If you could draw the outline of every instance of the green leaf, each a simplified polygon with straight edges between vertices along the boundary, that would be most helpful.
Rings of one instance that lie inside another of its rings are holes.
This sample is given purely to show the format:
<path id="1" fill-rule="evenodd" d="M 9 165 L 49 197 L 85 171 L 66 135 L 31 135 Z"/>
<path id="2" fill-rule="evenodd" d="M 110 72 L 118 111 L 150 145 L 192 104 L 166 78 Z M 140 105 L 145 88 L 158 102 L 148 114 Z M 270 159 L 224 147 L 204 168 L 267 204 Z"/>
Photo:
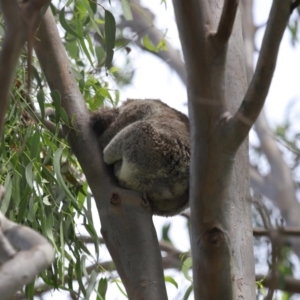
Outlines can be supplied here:
<path id="1" fill-rule="evenodd" d="M 183 300 L 187 300 L 189 297 L 193 289 L 192 285 L 186 290 Z"/>
<path id="2" fill-rule="evenodd" d="M 124 289 L 125 288 L 122 288 L 120 284 L 123 283 L 121 281 L 116 279 L 116 280 L 113 281 L 116 283 L 116 284 L 120 292 L 127 298 L 128 298 L 128 297 Z"/>
<path id="3" fill-rule="evenodd" d="M 83 38 L 80 38 L 79 42 L 80 42 L 81 47 L 83 51 L 87 57 L 91 65 L 93 66 L 93 63 L 89 52 L 85 44 L 85 42 Z M 79 19 L 78 19 L 76 23 L 77 27 L 77 30 L 81 36 L 83 36 L 82 25 L 82 24 Z"/>
<path id="4" fill-rule="evenodd" d="M 151 40 L 150 40 L 148 35 L 147 34 L 145 35 L 144 36 L 142 40 L 144 47 L 148 50 L 152 52 L 157 53 L 158 51 L 157 47 L 152 44 Z"/>
<path id="5" fill-rule="evenodd" d="M 65 8 L 64 6 L 59 15 L 59 20 L 62 26 L 66 31 L 67 32 L 72 35 L 80 39 L 82 38 L 74 29 L 69 26 L 65 18 Z"/>
<path id="6" fill-rule="evenodd" d="M 11 174 L 7 174 L 6 179 L 5 177 L 5 182 L 4 186 L 5 190 L 5 194 L 1 204 L 1 210 L 3 214 L 6 214 L 8 208 L 11 200 L 12 188 L 12 181 L 10 175 Z"/>
<path id="7" fill-rule="evenodd" d="M 97 2 L 95 1 L 89 1 L 89 4 L 94 14 L 98 13 L 97 12 Z"/>
<path id="8" fill-rule="evenodd" d="M 38 156 L 40 151 L 41 143 L 41 135 L 39 130 L 36 130 L 31 140 L 30 151 L 30 158 L 31 160 L 35 160 Z"/>
<path id="9" fill-rule="evenodd" d="M 171 244 L 172 246 L 172 242 L 169 236 L 170 226 L 171 228 L 171 223 L 166 223 L 162 228 L 162 239 L 167 242 Z"/>
<path id="10" fill-rule="evenodd" d="M 169 276 L 165 276 L 164 278 L 165 282 L 168 282 L 172 284 L 178 289 L 178 285 L 176 281 L 175 281 L 173 277 Z"/>
<path id="11" fill-rule="evenodd" d="M 33 165 L 32 162 L 29 162 L 25 169 L 25 174 L 26 180 L 28 184 L 31 189 L 33 188 L 33 174 L 32 169 Z"/>
<path id="12" fill-rule="evenodd" d="M 60 119 L 60 115 L 61 101 L 61 96 L 59 92 L 60 91 L 54 90 L 52 92 L 51 90 L 51 95 L 55 109 L 55 115 L 56 123 L 58 123 Z"/>
<path id="13" fill-rule="evenodd" d="M 133 19 L 132 16 L 130 5 L 129 1 L 127 0 L 121 0 L 122 5 L 122 9 L 124 17 L 127 21 L 129 21 Z"/>
<path id="14" fill-rule="evenodd" d="M 38 93 L 37 94 L 37 98 L 40 108 L 42 120 L 44 120 L 45 114 L 45 108 L 44 103 L 45 105 L 45 100 L 44 93 L 42 89 L 39 89 Z"/>
<path id="15" fill-rule="evenodd" d="M 64 237 L 63 226 L 63 222 L 61 222 L 60 225 L 59 232 L 60 230 L 59 234 L 60 240 L 60 244 L 63 245 L 65 244 Z M 64 247 L 61 247 L 61 259 L 64 263 L 65 259 L 65 251 Z M 62 274 L 66 273 L 65 272 L 65 265 L 63 262 L 62 267 Z"/>
<path id="16" fill-rule="evenodd" d="M 98 64 L 98 66 L 102 66 L 105 60 L 105 53 L 104 49 L 100 46 L 96 45 L 95 48 L 96 55 Z"/>
<path id="17" fill-rule="evenodd" d="M 106 49 L 106 55 L 107 53 L 105 64 L 106 68 L 110 68 L 112 63 L 114 52 L 115 41 L 116 29 L 116 24 L 114 16 L 107 10 L 105 10 L 105 29 Z"/>
<path id="18" fill-rule="evenodd" d="M 101 278 L 99 281 L 98 288 L 97 290 L 99 295 L 97 295 L 97 299 L 95 300 L 100 300 L 105 299 L 105 297 L 107 290 L 108 285 L 107 280 L 106 278 Z M 100 294 L 100 298 L 99 296 Z"/>
<path id="19" fill-rule="evenodd" d="M 27 297 L 25 298 L 29 300 L 34 299 L 34 282 L 33 282 L 29 284 L 28 284 L 25 289 L 25 293 Z"/>
<path id="20" fill-rule="evenodd" d="M 83 277 L 81 265 L 81 260 L 77 259 L 75 266 L 75 269 L 76 277 L 78 281 L 79 287 L 82 292 L 85 296 L 86 293 L 86 290 L 83 283 L 82 279 Z"/>
<path id="21" fill-rule="evenodd" d="M 94 269 L 91 274 L 88 278 L 88 286 L 86 292 L 85 298 L 84 298 L 85 300 L 89 300 L 92 292 L 95 286 L 98 275 L 97 272 L 96 273 Z"/>
<path id="22" fill-rule="evenodd" d="M 73 279 L 72 281 L 73 277 L 74 263 L 73 261 L 69 261 L 68 274 L 67 278 L 68 282 L 68 286 L 70 290 L 73 290 Z"/>
<path id="23" fill-rule="evenodd" d="M 192 260 L 189 256 L 189 258 L 186 258 L 183 263 L 182 267 L 182 271 L 184 275 L 187 280 L 192 281 L 192 277 L 191 276 L 190 277 L 188 273 L 192 266 Z"/>
<path id="24" fill-rule="evenodd" d="M 65 110 L 61 107 L 60 110 L 60 116 L 61 120 L 65 123 L 64 124 L 69 126 L 69 121 L 68 116 Z"/>
<path id="25" fill-rule="evenodd" d="M 60 162 L 63 150 L 62 148 L 58 148 L 54 154 L 53 163 L 54 170 L 57 177 L 57 180 L 60 186 L 64 191 L 67 196 L 69 197 L 72 202 L 74 206 L 74 207 L 78 208 L 77 201 L 72 194 L 66 185 L 64 181 L 61 173 Z"/>

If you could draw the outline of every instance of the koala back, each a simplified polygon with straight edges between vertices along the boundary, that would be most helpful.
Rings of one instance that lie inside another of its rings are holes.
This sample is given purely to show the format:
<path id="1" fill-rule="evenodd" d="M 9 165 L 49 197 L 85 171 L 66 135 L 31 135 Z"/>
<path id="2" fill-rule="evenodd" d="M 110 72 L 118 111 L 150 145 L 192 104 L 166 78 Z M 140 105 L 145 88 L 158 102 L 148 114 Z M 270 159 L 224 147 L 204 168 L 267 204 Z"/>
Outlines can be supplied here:
<path id="1" fill-rule="evenodd" d="M 102 109 L 92 115 L 91 119 L 93 128 L 99 134 L 99 141 L 103 151 L 104 162 L 114 166 L 114 173 L 121 187 L 141 192 L 148 199 L 151 204 L 154 214 L 169 216 L 178 213 L 188 206 L 190 151 L 189 120 L 186 116 L 158 100 L 127 100 L 123 105 L 113 111 Z"/>

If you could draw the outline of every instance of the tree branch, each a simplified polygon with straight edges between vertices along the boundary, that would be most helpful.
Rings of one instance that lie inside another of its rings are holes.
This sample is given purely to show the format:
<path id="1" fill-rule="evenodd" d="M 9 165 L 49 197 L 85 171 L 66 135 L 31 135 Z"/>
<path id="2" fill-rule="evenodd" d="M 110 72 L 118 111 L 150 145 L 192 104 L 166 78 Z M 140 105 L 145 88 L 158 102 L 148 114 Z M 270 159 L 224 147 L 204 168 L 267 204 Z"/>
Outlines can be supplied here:
<path id="1" fill-rule="evenodd" d="M 280 43 L 290 15 L 290 1 L 274 0 L 270 13 L 260 53 L 255 72 L 243 101 L 240 107 L 232 120 L 232 125 L 236 133 L 238 142 L 241 143 L 247 135 L 258 116 L 263 106 L 266 97 L 268 93 L 275 67 Z"/>
<path id="2" fill-rule="evenodd" d="M 4 123 L 4 119 L 7 108 L 9 102 L 11 85 L 14 77 L 15 71 L 20 53 L 23 46 L 25 42 L 25 28 L 17 1 L 9 0 L 1 0 L 1 7 L 6 23 L 6 32 L 0 56 L 0 124 L 0 134 L 2 134 Z"/>
<path id="3" fill-rule="evenodd" d="M 208 59 L 210 51 L 208 51 L 207 39 L 212 30 L 211 15 L 208 4 L 206 0 L 202 1 L 196 0 L 187 1 L 181 0 L 173 0 L 173 5 L 183 52 L 185 60 L 186 68 L 190 70 L 187 74 L 188 92 L 194 95 L 199 95 L 200 93 L 203 97 L 202 101 L 208 101 L 212 99 L 210 91 L 207 88 L 207 82 L 210 87 L 210 79 L 208 65 Z M 198 50 L 202 48 L 202 52 Z M 198 71 L 202 69 L 202 73 Z"/>
<path id="4" fill-rule="evenodd" d="M 0 245 L 4 245 L 4 243 L 9 247 L 8 251 L 3 252 L 3 248 L 0 247 L 0 260 L 1 264 L 0 273 L 0 285 L 1 299 L 7 299 L 23 286 L 34 280 L 35 276 L 48 267 L 52 262 L 54 258 L 54 250 L 48 241 L 38 233 L 28 227 L 17 225 L 16 223 L 9 221 L 0 211 Z M 19 252 L 11 251 L 14 249 L 19 249 Z"/>
<path id="5" fill-rule="evenodd" d="M 224 46 L 228 41 L 231 35 L 235 19 L 238 6 L 239 2 L 239 0 L 225 0 L 224 3 L 222 12 L 217 31 L 213 36 L 216 42 L 220 44 L 220 46 Z"/>
<path id="6" fill-rule="evenodd" d="M 130 299 L 167 299 L 162 266 L 162 262 L 156 234 L 152 220 L 152 212 L 149 206 L 138 193 L 122 189 L 118 187 L 109 169 L 104 164 L 96 137 L 90 126 L 89 115 L 85 102 L 78 88 L 58 33 L 54 19 L 50 10 L 48 10 L 39 29 L 34 47 L 51 90 L 58 90 L 61 96 L 62 105 L 68 115 L 73 126 L 67 130 L 71 147 L 79 162 L 84 172 L 96 202 L 102 225 L 101 230 L 108 249 L 116 265 L 119 274 L 124 284 Z"/>
<path id="7" fill-rule="evenodd" d="M 253 228 L 253 234 L 255 237 L 270 236 L 274 234 L 284 236 L 289 236 L 300 237 L 300 228 L 295 228 L 290 227 L 284 228 L 271 228 L 267 229 L 263 228 L 260 228 L 256 227 L 258 228 Z"/>

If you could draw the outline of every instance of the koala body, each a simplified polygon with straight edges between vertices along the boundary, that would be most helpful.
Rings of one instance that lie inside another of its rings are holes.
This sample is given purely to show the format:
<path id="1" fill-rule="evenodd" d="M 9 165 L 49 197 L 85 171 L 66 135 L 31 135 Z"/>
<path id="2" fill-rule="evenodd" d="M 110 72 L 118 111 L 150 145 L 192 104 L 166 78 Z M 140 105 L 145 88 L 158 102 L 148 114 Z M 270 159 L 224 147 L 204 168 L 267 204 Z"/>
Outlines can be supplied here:
<path id="1" fill-rule="evenodd" d="M 103 108 L 92 114 L 91 119 L 91 125 L 99 137 L 99 141 L 102 148 L 105 163 L 114 166 L 114 173 L 119 183 L 122 187 L 143 193 L 151 204 L 154 214 L 168 216 L 178 213 L 188 206 L 189 175 L 190 157 L 190 146 L 189 123 L 188 117 L 165 104 L 159 100 L 127 100 L 121 107 L 109 109 Z"/>

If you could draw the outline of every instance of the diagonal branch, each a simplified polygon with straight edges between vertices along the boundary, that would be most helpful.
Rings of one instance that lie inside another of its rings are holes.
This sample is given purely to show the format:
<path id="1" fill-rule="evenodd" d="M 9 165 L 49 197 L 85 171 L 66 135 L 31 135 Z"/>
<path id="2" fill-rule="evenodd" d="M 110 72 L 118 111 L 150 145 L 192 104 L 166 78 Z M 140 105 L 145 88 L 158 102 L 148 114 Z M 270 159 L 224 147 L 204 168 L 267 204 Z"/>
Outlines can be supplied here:
<path id="1" fill-rule="evenodd" d="M 225 0 L 224 3 L 222 12 L 220 20 L 217 31 L 214 36 L 214 38 L 217 42 L 221 44 L 220 46 L 224 46 L 228 41 L 231 35 L 236 15 L 239 2 L 239 0 Z"/>
<path id="2" fill-rule="evenodd" d="M 260 53 L 255 72 L 247 92 L 241 105 L 234 117 L 233 116 L 232 123 L 233 129 L 236 134 L 238 145 L 243 141 L 260 113 L 269 90 L 270 85 L 275 68 L 280 43 L 290 15 L 290 1 L 274 0 L 270 13 Z"/>
<path id="3" fill-rule="evenodd" d="M 84 172 L 95 199 L 101 222 L 101 232 L 123 282 L 130 299 L 167 299 L 162 266 L 162 261 L 155 229 L 152 220 L 152 212 L 139 193 L 121 189 L 117 186 L 109 170 L 104 164 L 96 137 L 90 126 L 90 115 L 74 78 L 73 73 L 60 38 L 51 10 L 47 10 L 39 30 L 34 45 L 35 50 L 51 90 L 58 90 L 61 96 L 62 105 L 69 117 L 73 128 L 68 128 L 68 135 L 70 144 Z"/>
<path id="4" fill-rule="evenodd" d="M 1 0 L 1 7 L 6 23 L 6 32 L 0 57 L 0 125 L 0 135 L 3 131 L 4 119 L 9 101 L 10 94 L 10 90 L 18 60 L 20 53 L 25 42 L 25 29 L 23 21 L 20 14 L 20 10 L 17 1 L 7 0 Z"/>

